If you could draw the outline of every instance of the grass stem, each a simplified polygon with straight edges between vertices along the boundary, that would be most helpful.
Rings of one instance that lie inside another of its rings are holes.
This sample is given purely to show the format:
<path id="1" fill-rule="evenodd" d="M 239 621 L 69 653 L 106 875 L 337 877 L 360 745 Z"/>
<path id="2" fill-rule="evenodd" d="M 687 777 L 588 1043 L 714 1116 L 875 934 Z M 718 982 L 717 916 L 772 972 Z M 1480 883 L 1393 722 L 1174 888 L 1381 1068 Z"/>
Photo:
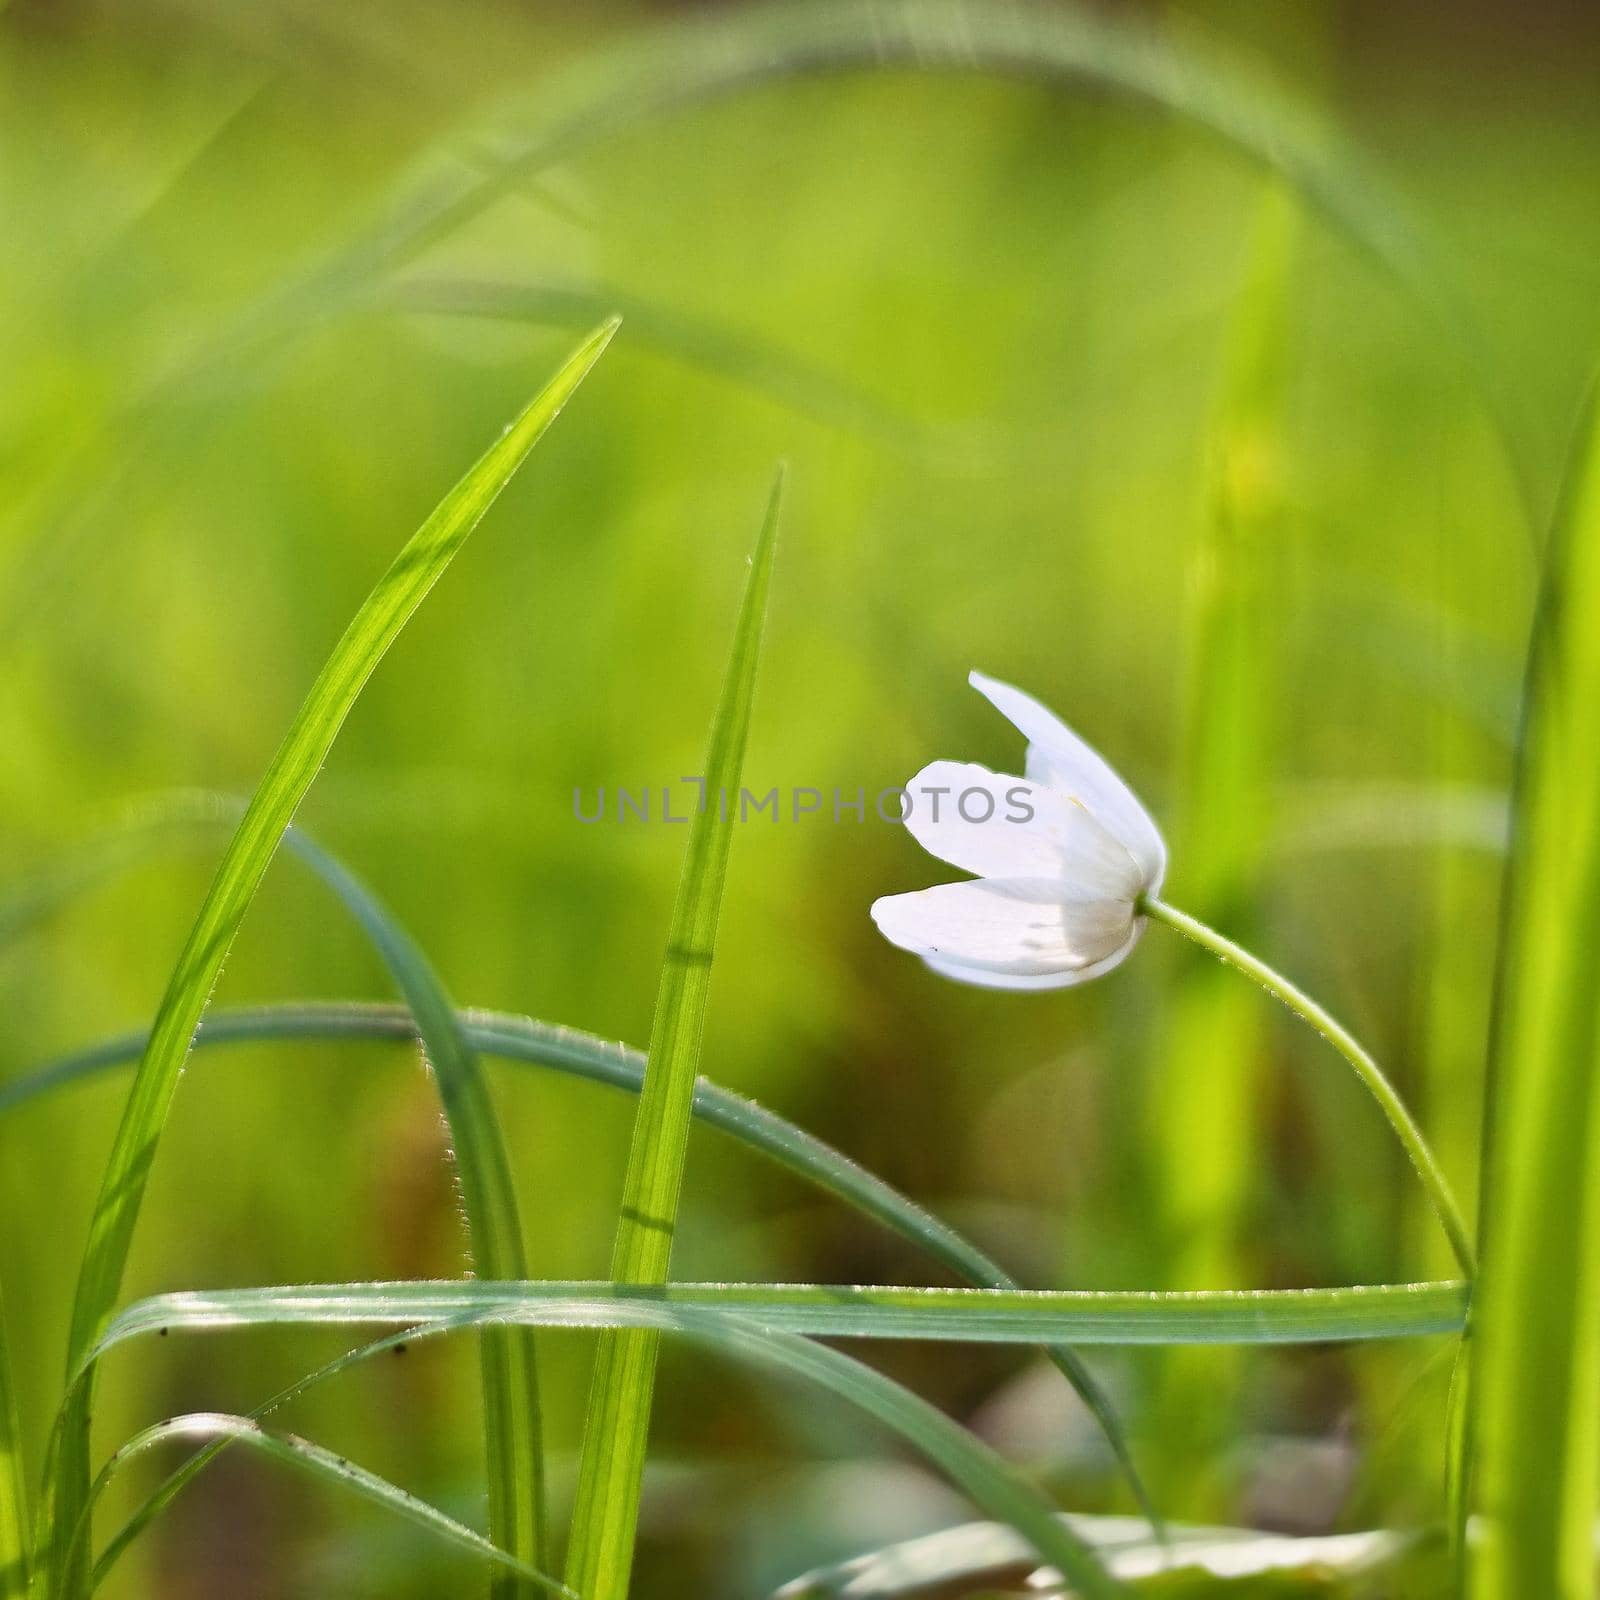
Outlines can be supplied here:
<path id="1" fill-rule="evenodd" d="M 1446 1177 L 1420 1129 L 1396 1089 L 1372 1055 L 1331 1014 L 1276 970 L 1208 925 L 1153 896 L 1143 896 L 1138 907 L 1143 914 L 1170 927 L 1245 975 L 1306 1022 L 1344 1057 L 1384 1113 L 1423 1184 L 1464 1276 L 1470 1281 L 1476 1277 L 1476 1255 L 1466 1223 Z"/>

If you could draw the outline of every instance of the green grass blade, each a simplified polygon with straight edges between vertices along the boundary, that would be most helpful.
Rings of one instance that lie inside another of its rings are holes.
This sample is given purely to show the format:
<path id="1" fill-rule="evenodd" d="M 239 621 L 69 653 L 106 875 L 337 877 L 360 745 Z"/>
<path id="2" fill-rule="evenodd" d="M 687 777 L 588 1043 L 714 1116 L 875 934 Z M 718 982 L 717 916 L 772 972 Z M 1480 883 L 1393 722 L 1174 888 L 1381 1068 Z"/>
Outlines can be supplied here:
<path id="1" fill-rule="evenodd" d="M 0 1600 L 14 1600 L 26 1591 L 29 1574 L 29 1517 L 26 1472 L 22 1452 L 4 1301 L 0 1296 Z"/>
<path id="2" fill-rule="evenodd" d="M 963 1281 L 978 1287 L 1009 1289 L 1020 1285 L 1002 1266 L 963 1235 L 838 1150 L 762 1106 L 702 1078 L 695 1083 L 693 1113 L 703 1123 L 740 1142 L 909 1242 Z M 646 1065 L 641 1052 L 582 1032 L 504 1013 L 467 1011 L 459 1016 L 462 1029 L 473 1050 L 523 1065 L 554 1070 L 638 1094 Z M 204 1019 L 195 1046 L 216 1047 L 235 1042 L 292 1039 L 415 1039 L 416 1023 L 404 1007 L 341 1002 L 215 1010 Z M 139 1059 L 146 1035 L 132 1033 L 0 1083 L 0 1115 L 31 1100 Z M 1134 1464 L 1126 1435 L 1107 1395 L 1081 1359 L 1065 1344 L 1052 1344 L 1045 1351 L 1096 1416 L 1137 1499 L 1150 1515 L 1150 1501 Z"/>
<path id="3" fill-rule="evenodd" d="M 194 1413 L 164 1420 L 140 1432 L 113 1454 L 91 1487 L 86 1513 L 123 1468 L 156 1449 L 176 1441 L 221 1441 L 251 1448 L 269 1459 L 298 1470 L 331 1487 L 337 1487 L 391 1513 L 437 1540 L 463 1551 L 504 1572 L 523 1587 L 576 1600 L 572 1592 L 555 1579 L 502 1550 L 491 1541 L 416 1496 L 347 1459 L 294 1434 L 267 1429 L 252 1418 L 221 1413 Z M 80 1535 L 87 1525 L 87 1513 L 78 1529 Z"/>
<path id="4" fill-rule="evenodd" d="M 712 961 L 733 827 L 733 809 L 724 799 L 739 792 L 784 484 L 781 470 L 771 491 L 763 528 L 754 553 L 705 761 L 703 803 L 692 826 L 669 932 L 648 1057 L 636 1116 L 611 1274 L 618 1283 L 660 1284 L 668 1277 L 690 1129 Z M 586 1600 L 625 1600 L 649 1430 L 658 1336 L 649 1329 L 603 1334 L 597 1349 L 565 1575 Z"/>
<path id="5" fill-rule="evenodd" d="M 1263 199 L 1246 279 L 1236 307 L 1221 400 L 1212 430 L 1204 523 L 1190 567 L 1191 634 L 1184 686 L 1183 735 L 1174 793 L 1185 798 L 1171 844 L 1183 894 L 1208 920 L 1234 923 L 1257 900 L 1263 842 L 1268 835 L 1271 686 L 1282 676 L 1275 656 L 1282 466 L 1281 414 L 1290 320 L 1289 292 L 1297 217 L 1292 199 L 1276 184 Z M 1220 964 L 1187 954 L 1152 1055 L 1160 1063 L 1153 1101 L 1163 1255 L 1160 1282 L 1174 1289 L 1251 1282 L 1258 1271 L 1242 1252 L 1259 1153 L 1252 1136 L 1264 1006 Z M 1208 1355 L 1199 1365 L 1177 1352 L 1161 1374 L 1157 1427 L 1167 1484 L 1183 1493 L 1182 1514 L 1209 1520 L 1225 1511 L 1231 1500 L 1216 1471 L 1234 1416 L 1238 1370 Z"/>
<path id="6" fill-rule="evenodd" d="M 1530 655 L 1526 726 L 1519 759 L 1512 872 L 1501 956 L 1490 1118 L 1486 1126 L 1481 1300 L 1475 1314 L 1468 1402 L 1473 1420 L 1475 1533 L 1468 1550 L 1473 1600 L 1576 1600 L 1594 1593 L 1594 1527 L 1600 1484 L 1600 1083 L 1600 1013 L 1593 956 L 1600 943 L 1600 409 L 1590 399 L 1554 537 Z"/>
<path id="7" fill-rule="evenodd" d="M 124 1111 L 92 1218 L 72 1314 L 69 1366 L 95 1341 L 115 1303 L 145 1186 L 184 1060 L 226 954 L 283 834 L 369 675 L 505 484 L 598 358 L 616 328 L 609 323 L 584 342 L 547 386 L 453 489 L 400 553 L 355 616 L 308 695 L 271 763 L 226 853 L 169 982 Z M 75 1523 L 88 1483 L 89 1435 L 88 1395 L 63 1431 L 51 1512 L 52 1584 L 66 1594 L 81 1588 L 81 1575 L 60 1566 L 62 1529 Z"/>
<path id="8" fill-rule="evenodd" d="M 510 1160 L 481 1066 L 440 979 L 417 944 L 362 882 L 300 830 L 290 828 L 284 841 L 339 897 L 377 949 L 405 999 L 437 1087 L 455 1157 L 454 1166 L 476 1274 L 486 1278 L 527 1277 L 525 1244 Z M 545 1493 L 541 1406 L 535 1339 L 532 1329 L 487 1330 L 481 1342 L 490 1539 L 511 1555 L 537 1568 L 546 1558 Z M 528 1591 L 513 1572 L 501 1568 L 493 1575 L 493 1594 L 520 1595 Z"/>
<path id="9" fill-rule="evenodd" d="M 1447 1281 L 1296 1290 L 1148 1291 L 985 1290 L 961 1288 L 751 1283 L 616 1284 L 600 1282 L 445 1280 L 304 1285 L 167 1293 L 135 1302 L 117 1313 L 80 1371 L 132 1339 L 173 1332 L 271 1326 L 368 1326 L 499 1319 L 549 1327 L 621 1329 L 658 1326 L 662 1310 L 726 1317 L 804 1337 L 915 1340 L 1011 1345 L 1066 1339 L 1082 1344 L 1120 1347 L 1193 1343 L 1263 1345 L 1358 1342 L 1455 1335 L 1463 1326 L 1468 1298 L 1463 1282 Z"/>
<path id="10" fill-rule="evenodd" d="M 98 1588 L 125 1552 L 205 1468 L 234 1441 L 232 1435 L 210 1442 L 171 1472 L 139 1506 L 95 1560 L 90 1588 Z M 459 1326 L 479 1326 L 479 1318 L 469 1318 L 431 1323 L 422 1328 L 404 1328 L 349 1351 L 300 1378 L 249 1412 L 249 1421 L 258 1422 L 300 1396 L 372 1357 L 404 1346 L 408 1340 L 448 1332 Z"/>

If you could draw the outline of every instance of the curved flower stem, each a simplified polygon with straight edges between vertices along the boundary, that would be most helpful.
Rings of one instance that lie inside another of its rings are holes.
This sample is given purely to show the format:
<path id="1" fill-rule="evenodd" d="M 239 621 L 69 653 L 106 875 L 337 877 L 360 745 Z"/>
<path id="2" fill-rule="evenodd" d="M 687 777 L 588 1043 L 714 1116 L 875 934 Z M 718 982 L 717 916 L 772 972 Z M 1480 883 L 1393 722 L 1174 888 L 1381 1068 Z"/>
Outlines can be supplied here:
<path id="1" fill-rule="evenodd" d="M 1464 1275 L 1470 1280 L 1476 1276 L 1476 1258 L 1469 1231 L 1447 1180 L 1425 1138 L 1395 1088 L 1371 1054 L 1323 1008 L 1281 974 L 1203 922 L 1153 896 L 1141 896 L 1137 909 L 1143 914 L 1170 927 L 1247 976 L 1308 1023 L 1344 1057 L 1384 1113 L 1421 1180 Z"/>

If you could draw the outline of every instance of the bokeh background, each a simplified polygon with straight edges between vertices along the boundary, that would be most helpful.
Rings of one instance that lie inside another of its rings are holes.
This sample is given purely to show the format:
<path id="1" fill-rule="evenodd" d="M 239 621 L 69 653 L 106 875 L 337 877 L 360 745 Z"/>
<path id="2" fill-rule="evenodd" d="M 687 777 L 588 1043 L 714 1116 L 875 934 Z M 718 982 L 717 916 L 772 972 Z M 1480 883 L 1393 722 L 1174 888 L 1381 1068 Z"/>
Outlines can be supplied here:
<path id="1" fill-rule="evenodd" d="M 1177 118 L 1092 88 L 901 65 L 787 79 L 617 124 L 391 257 L 371 244 L 423 197 L 508 148 L 561 84 L 630 102 L 636 62 L 739 25 L 736 10 L 630 5 L 12 0 L 0 13 L 0 1061 L 6 1075 L 149 1018 L 222 843 L 215 831 L 122 830 L 169 790 L 248 793 L 346 617 L 400 542 L 588 325 L 621 308 L 623 334 L 370 684 L 303 816 L 420 938 L 457 998 L 645 1042 L 684 830 L 573 818 L 573 796 L 695 773 L 773 461 L 793 469 L 747 778 L 873 794 L 940 754 L 1015 768 L 1021 742 L 964 683 L 977 665 L 1052 703 L 1131 778 L 1175 842 L 1170 890 L 1306 983 L 1389 1062 L 1471 1195 L 1508 759 L 1538 535 L 1600 334 L 1600 18 L 1584 5 L 1189 4 L 1094 12 L 1214 53 L 1348 150 L 1427 249 L 1420 297 L 1276 177 Z M 895 827 L 826 815 L 738 832 L 704 1064 L 964 1226 L 1030 1284 L 1080 1287 L 1318 1285 L 1448 1274 L 1449 1264 L 1377 1113 L 1319 1042 L 1157 929 L 1115 976 L 1081 991 L 1015 997 L 948 986 L 876 938 L 869 901 L 948 875 Z M 461 1272 L 465 1252 L 435 1100 L 411 1050 L 297 1045 L 202 1054 L 188 1069 L 146 1209 L 128 1291 Z M 1099 1361 L 1168 1514 L 1311 1531 L 1437 1516 L 1448 1363 L 1419 1346 Z M 809 1564 L 963 1519 L 959 1497 L 842 1413 L 669 1348 L 640 1561 L 640 1596 L 756 1595 Z M 473 1594 L 481 1580 L 383 1521 L 242 1461 L 224 1460 L 116 1576 L 116 1595 Z M 125 1080 L 103 1080 L 0 1121 L 0 1261 L 35 1461 L 57 1398 L 72 1277 Z M 681 1277 L 923 1282 L 925 1264 L 709 1133 L 695 1138 L 676 1270 Z M 606 1090 L 494 1068 L 538 1273 L 605 1275 L 632 1105 Z M 475 1520 L 482 1514 L 475 1364 L 468 1344 L 417 1351 L 306 1398 L 291 1425 Z M 1129 1508 L 1089 1423 L 1052 1373 L 1020 1352 L 878 1348 L 880 1361 L 1091 1510 Z M 219 1001 L 388 995 L 381 966 L 328 897 L 290 860 L 276 865 L 227 969 Z M 97 1413 L 103 1445 L 177 1409 L 246 1408 L 337 1347 L 323 1339 L 228 1335 L 120 1356 Z M 577 1334 L 544 1337 L 557 1452 L 576 1445 L 590 1343 Z M 41 891 L 77 863 L 84 881 L 62 902 Z"/>

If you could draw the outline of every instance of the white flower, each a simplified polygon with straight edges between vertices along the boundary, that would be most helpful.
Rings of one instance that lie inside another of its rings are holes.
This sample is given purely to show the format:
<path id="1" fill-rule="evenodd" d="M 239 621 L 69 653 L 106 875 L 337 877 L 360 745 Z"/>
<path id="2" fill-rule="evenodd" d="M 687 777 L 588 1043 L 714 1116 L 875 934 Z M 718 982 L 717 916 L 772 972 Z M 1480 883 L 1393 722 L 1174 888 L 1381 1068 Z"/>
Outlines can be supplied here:
<path id="1" fill-rule="evenodd" d="M 924 768 L 907 787 L 906 825 L 927 851 L 977 878 L 876 900 L 871 915 L 887 940 L 920 956 L 935 972 L 969 983 L 1007 989 L 1050 989 L 1081 983 L 1112 969 L 1132 950 L 1145 926 L 1139 899 L 1157 894 L 1165 871 L 1167 854 L 1161 836 L 1143 806 L 1104 760 L 1038 701 L 1011 686 L 972 672 L 970 680 L 1027 738 L 1026 779 L 998 775 L 979 765 L 939 760 Z"/>

